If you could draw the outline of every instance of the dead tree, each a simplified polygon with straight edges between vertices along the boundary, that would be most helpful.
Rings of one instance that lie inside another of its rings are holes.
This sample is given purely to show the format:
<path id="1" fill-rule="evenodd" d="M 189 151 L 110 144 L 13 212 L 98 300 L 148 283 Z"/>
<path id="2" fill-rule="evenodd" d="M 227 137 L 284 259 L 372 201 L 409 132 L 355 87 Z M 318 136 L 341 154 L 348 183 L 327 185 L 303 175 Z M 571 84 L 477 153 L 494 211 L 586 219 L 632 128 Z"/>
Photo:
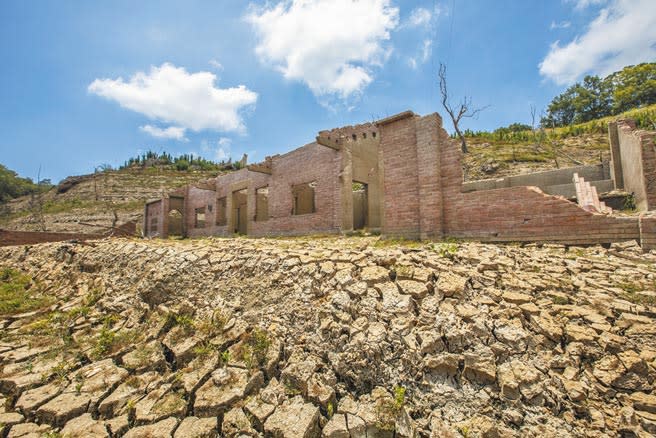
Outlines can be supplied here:
<path id="1" fill-rule="evenodd" d="M 468 149 L 465 137 L 460 128 L 460 123 L 463 118 L 471 118 L 476 116 L 487 107 L 477 108 L 472 108 L 472 101 L 471 97 L 466 96 L 456 108 L 450 104 L 448 94 L 446 74 L 446 66 L 440 62 L 439 73 L 440 89 L 442 100 L 442 105 L 450 117 L 456 133 L 461 142 L 461 148 L 463 153 L 468 153 Z"/>

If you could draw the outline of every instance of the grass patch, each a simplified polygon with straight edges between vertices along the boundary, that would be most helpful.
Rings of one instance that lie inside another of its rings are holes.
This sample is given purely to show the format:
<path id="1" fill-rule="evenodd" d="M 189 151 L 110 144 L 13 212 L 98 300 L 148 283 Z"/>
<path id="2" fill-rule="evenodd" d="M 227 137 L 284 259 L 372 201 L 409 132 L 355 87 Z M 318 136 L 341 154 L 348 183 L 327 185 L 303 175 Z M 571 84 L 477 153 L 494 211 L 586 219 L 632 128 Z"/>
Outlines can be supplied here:
<path id="1" fill-rule="evenodd" d="M 426 244 L 418 240 L 400 238 L 396 239 L 392 238 L 379 238 L 374 242 L 373 246 L 376 248 L 390 248 L 395 247 L 418 248 L 422 247 Z"/>
<path id="2" fill-rule="evenodd" d="M 16 270 L 9 268 L 2 268 L 0 271 L 0 316 L 5 316 L 23 313 L 46 307 L 52 303 L 52 298 L 45 296 L 39 284 L 33 281 L 31 277 Z"/>

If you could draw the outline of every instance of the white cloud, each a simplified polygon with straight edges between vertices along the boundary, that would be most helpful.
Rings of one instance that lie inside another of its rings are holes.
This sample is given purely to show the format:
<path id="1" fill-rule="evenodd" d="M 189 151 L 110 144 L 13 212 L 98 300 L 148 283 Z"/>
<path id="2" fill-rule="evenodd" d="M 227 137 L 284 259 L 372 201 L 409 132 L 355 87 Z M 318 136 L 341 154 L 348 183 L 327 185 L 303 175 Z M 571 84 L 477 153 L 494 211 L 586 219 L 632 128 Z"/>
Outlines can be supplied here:
<path id="1" fill-rule="evenodd" d="M 223 65 L 218 61 L 214 59 L 211 59 L 208 63 L 218 71 L 223 71 L 224 69 Z"/>
<path id="2" fill-rule="evenodd" d="M 571 3 L 575 3 L 575 9 L 580 10 L 586 9 L 586 8 L 590 6 L 597 5 L 605 4 L 608 0 L 567 0 Z"/>
<path id="3" fill-rule="evenodd" d="M 423 64 L 429 60 L 431 55 L 432 44 L 432 40 L 428 39 L 424 39 L 421 46 L 420 53 L 415 57 L 411 57 L 407 60 L 409 65 L 412 69 L 416 69 L 420 64 Z"/>
<path id="4" fill-rule="evenodd" d="M 656 60 L 656 10 L 652 0 L 613 0 L 608 6 L 600 11 L 598 15 L 589 25 L 585 33 L 576 37 L 573 41 L 563 46 L 557 41 L 552 44 L 549 52 L 539 66 L 540 74 L 562 85 L 571 84 L 586 74 L 606 75 L 627 65 Z"/>
<path id="5" fill-rule="evenodd" d="M 205 129 L 229 132 L 239 132 L 245 129 L 241 114 L 244 109 L 256 103 L 258 95 L 242 85 L 225 89 L 215 87 L 216 76 L 210 72 L 188 73 L 185 69 L 166 63 L 158 67 L 153 66 L 148 73 L 138 72 L 127 81 L 122 78 L 114 79 L 97 79 L 89 85 L 88 91 L 119 103 L 123 107 L 142 114 L 151 119 L 173 124 L 179 127 L 199 131 Z"/>
<path id="6" fill-rule="evenodd" d="M 373 79 L 373 68 L 383 64 L 390 52 L 383 45 L 390 37 L 390 33 L 398 24 L 398 9 L 390 6 L 390 0 L 285 0 L 272 6 L 251 10 L 246 19 L 255 29 L 259 37 L 256 53 L 262 62 L 270 63 L 283 74 L 286 79 L 304 82 L 316 96 L 334 96 L 344 99 L 362 92 Z"/>
<path id="7" fill-rule="evenodd" d="M 409 17 L 406 25 L 410 27 L 418 27 L 425 26 L 429 25 L 432 19 L 432 11 L 422 7 L 418 7 L 413 9 Z"/>
<path id="8" fill-rule="evenodd" d="M 167 139 L 186 140 L 185 135 L 186 128 L 173 126 L 163 129 L 156 126 L 150 125 L 145 125 L 138 128 L 142 131 L 156 138 Z"/>
<path id="9" fill-rule="evenodd" d="M 210 158 L 216 161 L 227 161 L 231 155 L 231 151 L 232 139 L 226 137 L 222 137 L 217 140 L 216 145 L 211 144 L 206 140 L 201 141 L 201 152 L 206 155 Z"/>
<path id="10" fill-rule="evenodd" d="M 556 23 L 555 21 L 552 21 L 550 27 L 551 30 L 558 29 L 565 29 L 570 27 L 571 26 L 571 22 L 567 21 L 564 21 Z"/>

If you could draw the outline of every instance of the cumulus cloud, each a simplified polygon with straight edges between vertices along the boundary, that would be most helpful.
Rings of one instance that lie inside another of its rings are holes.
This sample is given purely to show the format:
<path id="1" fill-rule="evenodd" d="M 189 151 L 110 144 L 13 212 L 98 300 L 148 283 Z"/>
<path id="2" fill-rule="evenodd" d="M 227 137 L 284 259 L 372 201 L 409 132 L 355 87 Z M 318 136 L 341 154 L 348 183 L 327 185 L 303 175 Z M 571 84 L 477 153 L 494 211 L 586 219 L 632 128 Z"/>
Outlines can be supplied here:
<path id="1" fill-rule="evenodd" d="M 203 71 L 195 73 L 189 73 L 183 68 L 166 63 L 158 67 L 152 66 L 149 72 L 137 72 L 127 81 L 120 77 L 116 79 L 96 79 L 88 87 L 89 92 L 117 102 L 123 107 L 142 114 L 151 119 L 172 124 L 176 127 L 198 131 L 206 129 L 228 132 L 237 132 L 244 131 L 245 127 L 242 117 L 242 111 L 256 103 L 258 95 L 243 85 L 224 89 L 215 87 L 216 76 L 212 73 Z"/>
<path id="2" fill-rule="evenodd" d="M 344 99 L 362 92 L 373 79 L 373 68 L 383 65 L 390 51 L 383 46 L 390 37 L 390 33 L 398 24 L 398 9 L 389 5 L 391 0 L 286 0 L 273 5 L 251 10 L 246 19 L 254 28 L 259 38 L 256 53 L 261 61 L 272 64 L 286 79 L 304 82 L 316 96 L 334 96 Z"/>
<path id="3" fill-rule="evenodd" d="M 156 126 L 150 125 L 145 125 L 138 128 L 142 131 L 156 138 L 167 139 L 186 140 L 185 135 L 186 128 L 181 127 L 171 126 L 167 128 L 160 128 Z"/>
<path id="4" fill-rule="evenodd" d="M 541 75 L 554 81 L 560 85 L 571 84 L 586 74 L 606 75 L 627 65 L 651 61 L 656 58 L 656 9 L 653 4 L 653 0 L 614 0 L 605 8 L 601 9 L 596 17 L 588 26 L 584 33 L 565 45 L 557 41 L 552 44 L 549 52 L 539 66 Z"/>

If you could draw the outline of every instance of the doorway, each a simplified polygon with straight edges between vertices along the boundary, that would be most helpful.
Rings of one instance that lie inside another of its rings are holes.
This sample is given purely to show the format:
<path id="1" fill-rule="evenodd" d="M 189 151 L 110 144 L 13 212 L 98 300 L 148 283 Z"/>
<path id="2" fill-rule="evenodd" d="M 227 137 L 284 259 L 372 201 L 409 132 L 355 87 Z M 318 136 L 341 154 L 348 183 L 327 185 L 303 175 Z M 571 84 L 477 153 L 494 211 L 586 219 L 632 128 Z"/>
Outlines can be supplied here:
<path id="1" fill-rule="evenodd" d="M 247 235 L 247 219 L 248 221 L 247 208 L 248 204 L 247 189 L 243 189 L 232 193 L 232 206 L 233 232 L 238 234 Z"/>
<path id="2" fill-rule="evenodd" d="M 367 228 L 368 223 L 367 219 L 368 215 L 368 195 L 367 184 L 353 181 L 352 186 L 353 212 L 353 229 L 356 230 Z"/>

